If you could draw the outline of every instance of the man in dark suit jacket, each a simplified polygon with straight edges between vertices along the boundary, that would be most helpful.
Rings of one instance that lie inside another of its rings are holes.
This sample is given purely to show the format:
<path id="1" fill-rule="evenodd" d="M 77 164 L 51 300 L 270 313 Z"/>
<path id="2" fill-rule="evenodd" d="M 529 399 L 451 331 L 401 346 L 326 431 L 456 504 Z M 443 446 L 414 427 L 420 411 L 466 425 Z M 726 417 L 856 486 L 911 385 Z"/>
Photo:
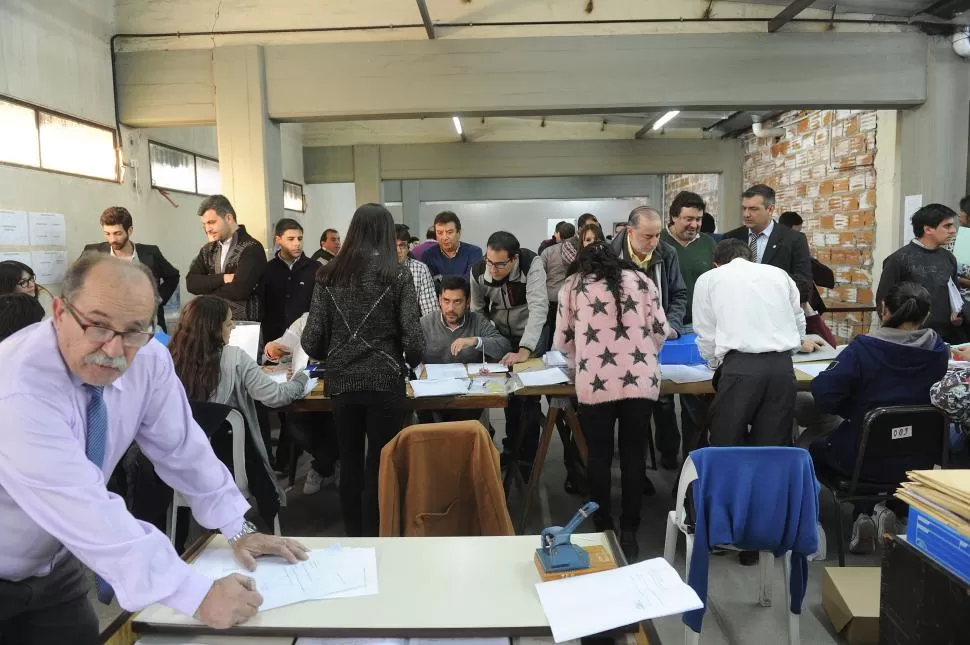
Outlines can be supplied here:
<path id="1" fill-rule="evenodd" d="M 151 271 L 155 278 L 160 301 L 157 313 L 157 324 L 162 330 L 167 332 L 164 315 L 164 306 L 178 288 L 180 272 L 166 260 L 157 246 L 132 242 L 130 238 L 133 231 L 133 221 L 130 212 L 123 207 L 108 207 L 101 215 L 100 222 L 107 242 L 85 245 L 83 253 L 92 251 L 111 254 L 117 257 L 142 263 Z"/>
<path id="2" fill-rule="evenodd" d="M 744 191 L 742 204 L 744 225 L 725 234 L 726 239 L 738 239 L 752 248 L 754 261 L 784 269 L 790 277 L 801 276 L 807 281 L 812 282 L 812 268 L 811 257 L 806 237 L 802 233 L 796 232 L 774 221 L 773 216 L 775 208 L 775 191 L 767 185 L 759 184 Z"/>

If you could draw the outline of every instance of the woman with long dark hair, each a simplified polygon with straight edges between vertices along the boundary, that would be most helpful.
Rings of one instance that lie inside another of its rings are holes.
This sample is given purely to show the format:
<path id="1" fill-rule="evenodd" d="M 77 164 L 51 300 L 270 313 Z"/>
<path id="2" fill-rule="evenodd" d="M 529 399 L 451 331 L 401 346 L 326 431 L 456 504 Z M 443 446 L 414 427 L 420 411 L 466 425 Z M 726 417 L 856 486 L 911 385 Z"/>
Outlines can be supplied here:
<path id="1" fill-rule="evenodd" d="M 587 473 L 591 500 L 597 502 L 600 508 L 593 516 L 597 531 L 613 530 L 610 496 L 612 459 L 614 452 L 614 429 L 619 420 L 618 436 L 621 472 L 621 546 L 630 561 L 638 556 L 637 534 L 644 486 L 646 435 L 643 422 L 651 418 L 653 403 L 659 398 L 661 377 L 658 355 L 669 330 L 665 314 L 659 305 L 660 296 L 651 279 L 621 259 L 609 244 L 601 241 L 584 246 L 576 259 L 577 272 L 567 279 L 559 294 L 559 301 L 562 312 L 558 319 L 554 345 L 562 351 L 575 369 L 575 385 L 588 448 Z"/>
<path id="2" fill-rule="evenodd" d="M 341 506 L 346 531 L 349 536 L 376 536 L 379 528 L 377 497 L 378 469 L 381 449 L 402 428 L 408 368 L 420 362 L 425 342 L 420 323 L 421 315 L 410 271 L 398 262 L 393 218 L 388 210 L 377 204 L 365 204 L 355 211 L 339 254 L 319 271 L 302 340 L 307 355 L 320 359 L 326 371 L 326 390 L 333 402 L 333 413 L 342 465 L 340 488 Z M 367 449 L 365 468 L 365 437 Z"/>
<path id="3" fill-rule="evenodd" d="M 881 303 L 881 325 L 867 334 L 856 336 L 829 367 L 814 379 L 811 387 L 818 412 L 840 416 L 843 422 L 829 434 L 813 441 L 809 448 L 817 471 L 834 472 L 845 478 L 851 478 L 858 454 L 861 429 L 865 414 L 878 407 L 904 405 L 929 405 L 930 388 L 945 375 L 950 355 L 938 332 L 925 327 L 931 315 L 931 295 L 925 287 L 914 282 L 901 282 L 891 287 Z M 872 505 L 857 503 L 850 547 L 852 553 L 872 553 L 875 549 L 875 537 L 885 532 L 895 533 L 895 515 L 881 505 L 871 518 Z M 860 473 L 863 479 L 891 484 L 904 481 L 908 470 L 933 468 L 933 463 L 918 463 L 911 459 L 865 459 Z"/>
<path id="4" fill-rule="evenodd" d="M 244 418 L 255 448 L 273 485 L 277 488 L 278 502 L 283 500 L 262 439 L 256 409 L 256 400 L 271 408 L 284 407 L 302 396 L 308 379 L 306 372 L 298 372 L 287 382 L 279 383 L 270 378 L 245 351 L 228 343 L 233 324 L 229 302 L 216 296 L 201 295 L 188 302 L 182 309 L 178 326 L 169 343 L 176 374 L 182 383 L 189 401 L 205 401 L 227 405 L 240 411 Z M 259 513 L 271 527 L 277 509 L 261 508 Z M 252 481 L 253 493 L 257 493 L 256 482 Z"/>
<path id="5" fill-rule="evenodd" d="M 34 271 L 28 266 L 18 261 L 10 260 L 0 262 L 0 295 L 14 293 L 26 293 L 34 297 L 38 297 L 38 287 Z"/>

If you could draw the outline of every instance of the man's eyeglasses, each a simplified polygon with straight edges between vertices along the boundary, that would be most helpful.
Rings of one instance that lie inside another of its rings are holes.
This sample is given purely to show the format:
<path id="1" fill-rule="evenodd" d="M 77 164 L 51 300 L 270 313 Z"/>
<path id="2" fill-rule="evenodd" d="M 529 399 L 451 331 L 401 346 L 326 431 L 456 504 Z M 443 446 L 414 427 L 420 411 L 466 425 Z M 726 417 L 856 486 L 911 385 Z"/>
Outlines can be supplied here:
<path id="1" fill-rule="evenodd" d="M 82 330 L 85 338 L 93 343 L 104 344 L 110 342 L 116 336 L 120 336 L 124 345 L 130 348 L 140 348 L 147 344 L 154 335 L 154 330 L 142 331 L 118 331 L 101 326 L 83 322 L 78 313 L 69 301 L 62 298 L 65 307 Z"/>
<path id="2" fill-rule="evenodd" d="M 488 266 L 498 269 L 503 269 L 510 265 L 513 259 L 511 259 L 504 261 L 498 262 L 494 262 L 486 258 L 486 262 Z"/>

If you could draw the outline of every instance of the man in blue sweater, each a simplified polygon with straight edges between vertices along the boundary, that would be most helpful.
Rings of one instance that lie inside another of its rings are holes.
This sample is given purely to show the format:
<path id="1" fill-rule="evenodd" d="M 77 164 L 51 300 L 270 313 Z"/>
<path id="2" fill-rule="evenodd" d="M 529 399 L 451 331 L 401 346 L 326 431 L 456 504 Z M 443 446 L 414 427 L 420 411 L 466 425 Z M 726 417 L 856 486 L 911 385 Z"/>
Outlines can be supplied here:
<path id="1" fill-rule="evenodd" d="M 472 266 L 481 261 L 484 255 L 481 248 L 471 244 L 461 242 L 461 223 L 457 215 L 449 210 L 440 213 L 435 217 L 434 224 L 435 235 L 438 242 L 437 246 L 428 248 L 423 254 L 421 260 L 428 266 L 436 283 L 440 283 L 441 277 L 449 275 L 457 275 L 469 279 Z"/>

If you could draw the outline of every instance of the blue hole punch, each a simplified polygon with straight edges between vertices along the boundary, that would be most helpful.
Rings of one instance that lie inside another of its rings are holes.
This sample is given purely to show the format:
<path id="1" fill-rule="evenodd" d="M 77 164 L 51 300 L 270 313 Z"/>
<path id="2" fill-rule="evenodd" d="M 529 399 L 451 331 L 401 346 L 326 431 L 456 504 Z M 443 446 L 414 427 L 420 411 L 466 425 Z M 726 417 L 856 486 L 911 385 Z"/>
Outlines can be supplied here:
<path id="1" fill-rule="evenodd" d="M 573 532 L 591 515 L 599 508 L 598 504 L 591 501 L 581 507 L 565 527 L 555 526 L 543 529 L 540 538 L 540 548 L 535 551 L 546 573 L 552 573 L 590 568 L 590 560 L 588 552 L 579 546 L 572 544 L 570 539 Z"/>

